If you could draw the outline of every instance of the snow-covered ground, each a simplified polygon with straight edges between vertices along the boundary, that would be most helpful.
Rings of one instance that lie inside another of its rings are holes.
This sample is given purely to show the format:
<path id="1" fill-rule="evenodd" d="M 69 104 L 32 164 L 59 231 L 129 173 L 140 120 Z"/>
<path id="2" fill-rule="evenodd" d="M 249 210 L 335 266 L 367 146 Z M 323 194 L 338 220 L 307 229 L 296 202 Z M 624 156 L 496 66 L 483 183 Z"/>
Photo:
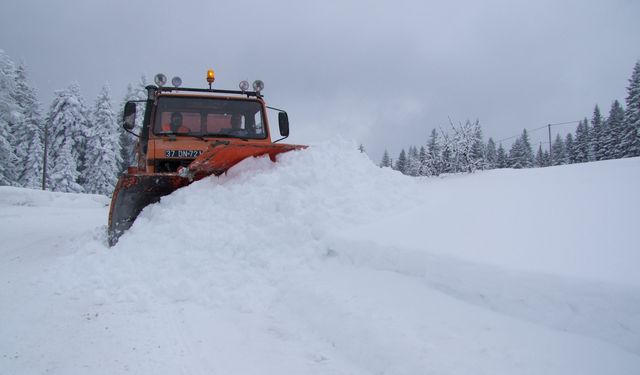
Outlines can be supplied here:
<path id="1" fill-rule="evenodd" d="M 640 374 L 640 221 L 640 158 L 532 170 L 498 170 L 437 178 L 415 179 L 376 167 L 352 145 L 334 141 L 282 156 L 276 165 L 265 159 L 247 160 L 222 177 L 205 179 L 178 191 L 146 209 L 114 248 L 106 247 L 107 198 L 2 187 L 0 193 L 0 375 L 8 374 L 627 374 Z"/>

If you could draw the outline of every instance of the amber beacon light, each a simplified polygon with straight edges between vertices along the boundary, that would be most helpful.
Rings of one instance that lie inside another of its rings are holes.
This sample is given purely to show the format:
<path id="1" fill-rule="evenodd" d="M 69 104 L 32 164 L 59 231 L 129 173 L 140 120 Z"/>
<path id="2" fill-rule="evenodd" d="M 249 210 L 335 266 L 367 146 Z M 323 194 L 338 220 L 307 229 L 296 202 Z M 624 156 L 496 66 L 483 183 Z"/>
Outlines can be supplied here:
<path id="1" fill-rule="evenodd" d="M 211 69 L 210 68 L 207 72 L 207 82 L 209 83 L 209 87 L 211 90 L 211 86 L 215 79 L 214 71 Z"/>

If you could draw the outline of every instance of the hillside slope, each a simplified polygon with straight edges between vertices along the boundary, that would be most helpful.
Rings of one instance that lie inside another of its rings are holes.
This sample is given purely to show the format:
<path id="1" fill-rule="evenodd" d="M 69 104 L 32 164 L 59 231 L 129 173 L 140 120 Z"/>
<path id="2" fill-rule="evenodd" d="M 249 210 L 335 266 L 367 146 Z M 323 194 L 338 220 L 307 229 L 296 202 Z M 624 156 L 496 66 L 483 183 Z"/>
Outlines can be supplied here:
<path id="1" fill-rule="evenodd" d="M 271 374 L 294 373 L 317 374 L 568 374 L 637 374 L 640 370 L 640 273 L 634 271 L 640 260 L 636 230 L 640 201 L 640 158 L 531 170 L 500 170 L 437 178 L 414 179 L 375 167 L 350 144 L 328 143 L 281 156 L 277 165 L 266 159 L 246 160 L 223 177 L 201 180 L 147 208 L 114 248 L 106 248 L 105 232 L 108 198 L 0 187 L 3 244 L 0 260 L 0 373 L 112 374 L 121 372 L 167 374 Z"/>

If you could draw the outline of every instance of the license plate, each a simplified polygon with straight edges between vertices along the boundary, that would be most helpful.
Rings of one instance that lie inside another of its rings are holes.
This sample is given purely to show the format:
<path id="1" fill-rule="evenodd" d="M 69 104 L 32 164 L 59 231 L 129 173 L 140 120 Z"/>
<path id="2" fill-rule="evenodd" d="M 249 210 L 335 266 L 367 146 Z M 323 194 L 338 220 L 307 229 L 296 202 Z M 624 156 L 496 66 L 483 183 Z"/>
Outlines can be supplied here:
<path id="1" fill-rule="evenodd" d="M 165 157 L 168 158 L 195 158 L 203 153 L 203 151 L 201 150 L 165 150 Z"/>

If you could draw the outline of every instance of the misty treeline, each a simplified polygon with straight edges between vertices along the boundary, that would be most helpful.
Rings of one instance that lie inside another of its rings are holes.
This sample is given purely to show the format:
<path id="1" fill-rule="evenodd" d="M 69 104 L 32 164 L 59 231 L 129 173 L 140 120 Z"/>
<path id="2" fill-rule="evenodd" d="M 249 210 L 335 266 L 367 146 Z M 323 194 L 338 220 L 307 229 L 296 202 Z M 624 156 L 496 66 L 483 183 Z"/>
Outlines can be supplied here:
<path id="1" fill-rule="evenodd" d="M 47 190 L 66 192 L 77 192 L 111 195 L 119 174 L 133 164 L 135 137 L 125 132 L 120 124 L 121 112 L 117 117 L 114 111 L 109 88 L 106 84 L 91 105 L 86 104 L 77 83 L 72 83 L 66 88 L 55 91 L 53 99 L 44 115 L 37 99 L 35 89 L 29 85 L 24 64 L 16 64 L 4 51 L 0 50 L 0 185 L 33 188 L 43 188 L 43 178 Z M 145 98 L 146 80 L 143 76 L 137 85 L 129 85 L 124 101 Z"/>
<path id="2" fill-rule="evenodd" d="M 549 150 L 543 150 L 541 144 L 535 153 L 529 140 L 529 136 L 526 128 L 516 139 L 507 151 L 501 143 L 497 145 L 491 137 L 485 144 L 479 121 L 456 124 L 451 123 L 447 130 L 433 129 L 429 135 L 426 145 L 409 147 L 408 152 L 403 149 L 394 162 L 386 149 L 379 165 L 383 167 L 390 167 L 410 176 L 436 176 L 444 173 L 473 172 L 479 169 L 543 167 L 557 165 L 640 156 L 640 60 L 635 65 L 627 87 L 626 110 L 616 99 L 612 104 L 607 115 L 602 114 L 597 104 L 590 119 L 580 120 L 574 133 L 569 132 L 563 139 L 558 133 Z"/>

